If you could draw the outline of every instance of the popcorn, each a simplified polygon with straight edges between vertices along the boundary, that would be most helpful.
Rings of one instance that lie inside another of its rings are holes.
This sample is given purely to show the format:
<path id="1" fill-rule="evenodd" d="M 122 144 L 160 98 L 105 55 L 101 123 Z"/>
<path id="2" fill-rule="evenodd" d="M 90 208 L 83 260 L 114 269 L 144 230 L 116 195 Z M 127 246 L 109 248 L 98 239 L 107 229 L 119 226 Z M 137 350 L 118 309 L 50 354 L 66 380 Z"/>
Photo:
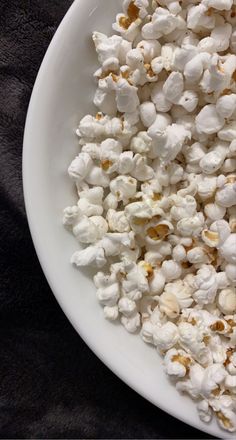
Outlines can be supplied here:
<path id="1" fill-rule="evenodd" d="M 78 155 L 76 159 L 74 159 L 70 166 L 68 170 L 69 176 L 73 179 L 78 183 L 85 179 L 90 172 L 93 166 L 93 162 L 90 156 L 86 153 L 80 153 L 79 156 Z"/>
<path id="2" fill-rule="evenodd" d="M 123 201 L 123 202 L 127 201 L 134 196 L 137 190 L 137 180 L 131 177 L 125 176 L 119 176 L 115 178 L 115 179 L 111 181 L 110 186 L 111 193 L 115 196 L 116 196 L 118 201 Z"/>
<path id="3" fill-rule="evenodd" d="M 92 216 L 89 218 L 85 216 L 82 216 L 78 222 L 78 223 L 74 224 L 73 229 L 73 233 L 79 242 L 86 244 L 92 243 L 96 243 L 98 241 L 105 235 L 108 230 L 108 226 L 106 221 L 105 220 L 102 216 Z"/>
<path id="4" fill-rule="evenodd" d="M 104 308 L 104 315 L 105 319 L 106 319 L 110 321 L 114 321 L 118 319 L 119 313 L 117 305 L 112 307 L 106 306 Z"/>
<path id="5" fill-rule="evenodd" d="M 219 293 L 218 302 L 218 306 L 222 313 L 226 315 L 235 313 L 236 311 L 236 292 L 235 288 L 231 287 L 231 288 L 224 289 Z"/>
<path id="6" fill-rule="evenodd" d="M 102 268 L 106 263 L 106 259 L 104 249 L 101 247 L 96 245 L 94 246 L 90 246 L 86 248 L 81 251 L 75 252 L 71 258 L 71 263 L 76 265 L 77 267 L 90 266 L 94 266 L 98 268 Z"/>
<path id="7" fill-rule="evenodd" d="M 179 391 L 186 393 L 195 400 L 200 419 L 208 424 L 214 416 L 222 428 L 231 432 L 236 431 L 236 270 L 236 57 L 236 0 L 151 0 L 123 0 L 123 11 L 117 15 L 113 28 L 119 35 L 106 35 L 100 32 L 93 32 L 93 39 L 100 66 L 93 75 L 97 86 L 93 102 L 99 111 L 95 116 L 88 114 L 82 118 L 77 129 L 80 150 L 67 171 L 75 185 L 77 201 L 63 211 L 63 225 L 86 247 L 74 253 L 70 261 L 77 267 L 90 266 L 96 268 L 94 281 L 97 291 L 97 298 L 104 310 L 104 319 L 120 322 L 129 333 L 139 333 L 143 341 L 157 347 L 164 359 L 164 368 Z"/>
<path id="8" fill-rule="evenodd" d="M 225 181 L 224 185 L 217 190 L 215 198 L 216 202 L 221 206 L 228 208 L 235 205 L 236 203 L 236 177 L 234 176 L 227 176 L 227 178 Z"/>
<path id="9" fill-rule="evenodd" d="M 220 255 L 228 262 L 226 263 L 236 264 L 236 233 L 231 233 L 229 236 L 220 247 L 219 249 Z"/>
<path id="10" fill-rule="evenodd" d="M 202 213 L 197 213 L 196 215 L 192 217 L 184 218 L 177 223 L 177 229 L 180 235 L 184 237 L 197 237 L 200 233 L 204 225 L 204 217 Z"/>
<path id="11" fill-rule="evenodd" d="M 124 211 L 118 211 L 111 209 L 109 209 L 107 213 L 107 220 L 109 227 L 109 229 L 113 232 L 119 232 L 121 233 L 130 231 L 130 226 L 128 221 L 125 215 Z"/>
<path id="12" fill-rule="evenodd" d="M 209 104 L 204 107 L 197 116 L 196 119 L 196 127 L 200 134 L 201 133 L 205 133 L 208 135 L 216 133 L 221 130 L 221 129 L 224 125 L 224 118 L 218 114 L 215 105 L 211 104 Z"/>
<path id="13" fill-rule="evenodd" d="M 236 94 L 232 93 L 232 94 L 222 96 L 217 100 L 216 105 L 216 109 L 217 113 L 221 115 L 224 118 L 230 118 L 234 112 L 236 108 Z"/>
<path id="14" fill-rule="evenodd" d="M 182 271 L 181 267 L 178 263 L 173 260 L 167 260 L 163 262 L 162 267 L 162 271 L 166 281 L 171 281 L 180 278 Z"/>
<path id="15" fill-rule="evenodd" d="M 215 270 L 213 266 L 204 264 L 198 271 L 195 280 L 196 291 L 194 292 L 193 296 L 197 303 L 202 305 L 205 304 L 210 304 L 214 302 L 216 295 L 218 287 Z"/>
<path id="16" fill-rule="evenodd" d="M 88 216 L 88 217 L 95 216 L 101 216 L 103 213 L 103 208 L 102 206 L 104 191 L 102 187 L 94 187 L 83 191 L 78 194 L 80 198 L 78 202 L 78 207 L 81 213 Z"/>
<path id="17" fill-rule="evenodd" d="M 137 313 L 137 309 L 135 301 L 133 301 L 126 297 L 124 297 L 120 299 L 118 304 L 119 312 L 123 314 L 124 316 L 128 318 Z"/>
<path id="18" fill-rule="evenodd" d="M 156 110 L 154 104 L 150 102 L 145 102 L 140 105 L 140 114 L 141 120 L 144 126 L 148 128 L 153 124 L 156 118 Z"/>
<path id="19" fill-rule="evenodd" d="M 121 322 L 129 333 L 135 333 L 138 329 L 140 326 L 140 317 L 139 313 L 136 313 L 133 317 L 129 317 L 123 316 L 121 318 Z"/>
<path id="20" fill-rule="evenodd" d="M 179 337 L 178 330 L 177 326 L 173 323 L 172 322 L 168 322 L 161 327 L 154 328 L 153 339 L 154 343 L 160 351 L 166 351 L 175 346 L 178 341 Z"/>
<path id="21" fill-rule="evenodd" d="M 168 350 L 165 356 L 164 360 L 165 370 L 168 375 L 175 378 L 182 378 L 186 376 L 188 374 L 192 360 L 190 356 L 183 350 L 179 349 L 179 350 L 174 349 L 176 348 L 170 348 L 172 349 Z"/>
<path id="22" fill-rule="evenodd" d="M 63 225 L 66 226 L 73 226 L 78 222 L 80 217 L 81 217 L 81 212 L 78 206 L 73 206 L 65 209 L 64 208 L 63 215 Z"/>
<path id="23" fill-rule="evenodd" d="M 169 76 L 165 82 L 163 86 L 163 91 L 166 98 L 168 100 L 173 103 L 178 103 L 179 100 L 183 92 L 184 88 L 184 84 L 183 75 L 179 72 L 172 72 Z"/>
<path id="24" fill-rule="evenodd" d="M 211 35 L 211 36 L 214 40 L 216 44 L 216 51 L 221 52 L 227 50 L 229 46 L 231 34 L 232 32 L 232 28 L 231 24 L 227 23 L 221 26 L 217 26 L 212 30 Z"/>

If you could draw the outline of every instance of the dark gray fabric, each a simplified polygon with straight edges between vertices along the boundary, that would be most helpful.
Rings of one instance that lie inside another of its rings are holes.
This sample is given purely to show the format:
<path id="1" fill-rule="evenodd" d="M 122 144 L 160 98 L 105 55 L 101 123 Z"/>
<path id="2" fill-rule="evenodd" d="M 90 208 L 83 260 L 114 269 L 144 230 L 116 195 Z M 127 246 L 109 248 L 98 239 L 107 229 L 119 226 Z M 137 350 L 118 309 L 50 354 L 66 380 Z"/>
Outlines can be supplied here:
<path id="1" fill-rule="evenodd" d="M 177 421 L 148 403 L 125 385 L 106 368 L 85 345 L 64 316 L 48 286 L 40 267 L 33 247 L 27 224 L 22 192 L 21 160 L 23 131 L 27 107 L 36 75 L 48 45 L 61 19 L 72 2 L 71 0 L 1 0 L 0 7 L 0 205 L 0 391 L 0 438 L 7 438 L 206 438 L 207 436 Z"/>

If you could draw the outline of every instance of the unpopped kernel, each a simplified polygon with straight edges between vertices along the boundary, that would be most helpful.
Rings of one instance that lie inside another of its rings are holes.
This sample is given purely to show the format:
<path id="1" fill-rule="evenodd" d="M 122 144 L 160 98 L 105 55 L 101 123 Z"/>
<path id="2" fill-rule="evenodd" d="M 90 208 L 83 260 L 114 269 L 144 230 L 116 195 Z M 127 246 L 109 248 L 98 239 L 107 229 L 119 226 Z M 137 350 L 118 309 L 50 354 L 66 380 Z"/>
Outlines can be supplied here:
<path id="1" fill-rule="evenodd" d="M 94 31 L 93 38 L 100 66 L 94 75 L 97 87 L 94 99 L 98 114 L 84 116 L 77 129 L 81 150 L 68 168 L 69 175 L 75 184 L 78 200 L 76 205 L 64 209 L 63 223 L 85 247 L 72 256 L 71 262 L 77 266 L 93 266 L 98 269 L 94 279 L 98 301 L 104 309 L 104 317 L 111 321 L 119 320 L 128 332 L 138 333 L 145 342 L 155 346 L 164 359 L 164 369 L 178 390 L 187 394 L 197 401 L 196 408 L 202 421 L 209 423 L 214 415 L 220 426 L 229 431 L 236 432 L 236 148 L 236 0 L 124 0 L 123 9 L 115 18 L 113 29 L 116 33 L 109 36 Z"/>

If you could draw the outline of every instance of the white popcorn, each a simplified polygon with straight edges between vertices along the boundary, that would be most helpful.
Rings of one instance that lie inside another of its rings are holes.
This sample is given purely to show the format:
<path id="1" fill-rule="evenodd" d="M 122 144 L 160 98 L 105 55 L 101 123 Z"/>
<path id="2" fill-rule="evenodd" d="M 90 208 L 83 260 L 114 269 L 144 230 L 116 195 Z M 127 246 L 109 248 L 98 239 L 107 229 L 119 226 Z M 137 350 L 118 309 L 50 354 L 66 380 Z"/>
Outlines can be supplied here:
<path id="1" fill-rule="evenodd" d="M 94 283 L 97 289 L 97 298 L 104 310 L 105 320 L 120 322 L 129 333 L 139 333 L 144 342 L 156 346 L 164 359 L 164 368 L 179 391 L 186 393 L 195 400 L 200 419 L 208 424 L 215 415 L 222 428 L 231 432 L 236 430 L 236 256 L 236 0 L 123 0 L 123 10 L 117 14 L 113 28 L 119 35 L 106 35 L 100 32 L 93 32 L 93 39 L 99 62 L 94 78 L 97 87 L 93 102 L 99 111 L 96 115 L 87 115 L 82 118 L 76 131 L 79 138 L 79 152 L 67 170 L 74 183 L 77 200 L 63 211 L 63 225 L 86 247 L 74 253 L 71 259 L 73 265 L 95 267 Z"/>
<path id="2" fill-rule="evenodd" d="M 236 429 L 236 417 L 235 413 L 234 402 L 232 398 L 230 396 L 226 395 L 222 395 L 217 399 L 211 399 L 210 404 L 214 411 L 215 411 L 219 425 L 224 429 L 226 429 L 231 432 L 234 432 Z"/>
<path id="3" fill-rule="evenodd" d="M 136 303 L 128 298 L 126 297 L 124 297 L 119 300 L 118 306 L 120 313 L 121 313 L 128 318 L 136 314 L 137 310 Z"/>
<path id="4" fill-rule="evenodd" d="M 160 351 L 166 351 L 173 347 L 178 341 L 179 337 L 178 330 L 177 326 L 173 323 L 172 322 L 168 322 L 159 328 L 159 327 L 154 328 L 153 338 L 154 342 L 154 343 Z"/>
<path id="5" fill-rule="evenodd" d="M 219 294 L 218 299 L 218 306 L 222 312 L 223 313 L 226 315 L 235 313 L 236 311 L 236 291 L 234 287 L 230 287 L 232 288 L 223 289 Z"/>
<path id="6" fill-rule="evenodd" d="M 156 110 L 154 104 L 150 102 L 145 102 L 141 104 L 139 108 L 140 108 L 140 115 L 143 125 L 148 128 L 153 124 L 156 118 Z"/>
<path id="7" fill-rule="evenodd" d="M 196 127 L 200 134 L 201 133 L 205 133 L 208 135 L 216 133 L 221 130 L 221 129 L 224 125 L 224 118 L 217 113 L 216 106 L 212 104 L 209 104 L 204 107 L 197 116 L 196 119 Z"/>
<path id="8" fill-rule="evenodd" d="M 180 278 L 182 271 L 181 267 L 178 263 L 173 260 L 167 260 L 163 262 L 162 267 L 162 271 L 166 281 L 171 281 Z"/>
<path id="9" fill-rule="evenodd" d="M 224 51 L 229 48 L 231 34 L 232 32 L 232 28 L 231 24 L 227 23 L 225 24 L 220 26 L 216 26 L 213 30 L 212 29 L 211 36 L 214 40 L 216 44 L 216 51 L 220 52 Z"/>
<path id="10" fill-rule="evenodd" d="M 162 271 L 163 270 L 159 270 L 155 269 L 153 272 L 153 275 L 150 280 L 149 283 L 150 294 L 153 295 L 159 295 L 163 292 L 166 281 L 165 277 Z"/>
<path id="11" fill-rule="evenodd" d="M 200 246 L 197 246 L 192 249 L 190 249 L 187 253 L 187 260 L 192 264 L 197 265 L 201 264 L 205 264 L 209 262 L 209 258 L 207 253 L 204 248 Z"/>
<path id="12" fill-rule="evenodd" d="M 125 176 L 126 175 L 122 176 L 119 176 L 115 178 L 115 179 L 111 181 L 110 186 L 111 193 L 116 196 L 118 201 L 127 201 L 134 196 L 137 190 L 137 180 L 131 177 Z"/>
<path id="13" fill-rule="evenodd" d="M 235 176 L 228 176 L 223 186 L 221 187 L 217 190 L 215 199 L 218 204 L 223 207 L 228 208 L 235 205 L 236 203 L 236 180 Z"/>
<path id="14" fill-rule="evenodd" d="M 121 322 L 124 326 L 126 330 L 130 333 L 135 333 L 138 329 L 140 326 L 140 314 L 138 313 L 137 312 L 134 316 L 130 317 L 122 316 L 121 318 Z"/>
<path id="15" fill-rule="evenodd" d="M 184 218 L 177 223 L 177 229 L 180 234 L 181 235 L 185 237 L 191 237 L 191 236 L 195 237 L 199 235 L 204 225 L 204 217 L 202 213 L 197 213 L 196 215 L 192 217 Z"/>
<path id="16" fill-rule="evenodd" d="M 164 360 L 165 370 L 168 375 L 175 378 L 184 378 L 189 371 L 189 368 L 192 362 L 191 358 L 185 351 L 180 349 L 178 351 L 174 348 L 170 348 L 172 349 L 168 350 L 165 356 Z"/>
<path id="17" fill-rule="evenodd" d="M 168 100 L 173 103 L 178 103 L 179 100 L 183 92 L 184 88 L 184 84 L 183 75 L 179 72 L 172 72 L 169 76 L 165 82 L 163 86 L 163 91 L 166 98 Z"/>
<path id="18" fill-rule="evenodd" d="M 173 248 L 172 252 L 173 260 L 179 263 L 185 260 L 186 260 L 187 253 L 185 247 L 183 245 L 179 244 L 178 244 Z"/>
<path id="19" fill-rule="evenodd" d="M 137 47 L 141 52 L 143 56 L 145 63 L 150 63 L 155 58 L 159 55 L 161 54 L 161 46 L 159 42 L 158 41 L 150 40 L 141 40 L 137 45 Z"/>
<path id="20" fill-rule="evenodd" d="M 119 233 L 125 232 L 129 232 L 130 230 L 130 226 L 128 221 L 125 215 L 124 211 L 118 211 L 111 209 L 109 209 L 107 213 L 107 220 L 109 227 L 112 232 L 121 232 Z"/>
<path id="21" fill-rule="evenodd" d="M 117 282 L 116 278 L 114 274 L 109 275 L 111 276 L 106 275 L 102 272 L 98 272 L 95 276 L 94 278 L 94 282 L 97 289 L 97 297 L 99 301 L 102 305 L 109 306 L 111 307 L 116 305 L 118 299 L 120 294 L 119 284 Z"/>
<path id="22" fill-rule="evenodd" d="M 102 247 L 98 246 L 94 245 L 96 246 L 90 246 L 80 251 L 74 253 L 71 259 L 71 263 L 76 265 L 77 267 L 90 266 L 90 265 L 99 268 L 103 267 L 106 263 L 106 259 L 104 250 Z"/>
<path id="23" fill-rule="evenodd" d="M 221 255 L 227 262 L 227 263 L 236 264 L 236 233 L 231 233 L 229 236 L 220 247 L 219 250 L 219 251 Z"/>
<path id="24" fill-rule="evenodd" d="M 198 96 L 196 92 L 191 90 L 185 90 L 182 95 L 179 99 L 177 103 L 177 104 L 181 106 L 189 112 L 193 112 L 196 108 L 198 104 Z"/>
<path id="25" fill-rule="evenodd" d="M 226 213 L 226 208 L 221 206 L 216 203 L 209 203 L 205 205 L 204 210 L 206 216 L 212 221 L 220 220 L 223 219 Z"/>
<path id="26" fill-rule="evenodd" d="M 200 5 L 190 7 L 187 18 L 187 27 L 192 30 L 197 31 L 202 28 L 211 29 L 213 29 L 215 24 L 215 17 L 207 14 L 207 7 L 202 4 L 198 4 Z"/>
<path id="27" fill-rule="evenodd" d="M 195 198 L 190 195 L 185 196 L 187 197 L 181 197 L 177 195 L 173 195 L 171 199 L 171 203 L 175 205 L 171 207 L 170 213 L 172 218 L 176 221 L 178 221 L 184 218 L 189 218 L 195 215 L 196 214 L 197 204 Z"/>
<path id="28" fill-rule="evenodd" d="M 203 422 L 208 423 L 212 420 L 212 411 L 207 400 L 202 400 L 197 404 L 197 408 L 198 412 L 200 418 Z"/>
<path id="29" fill-rule="evenodd" d="M 69 176 L 75 180 L 76 182 L 80 182 L 84 179 L 85 179 L 91 170 L 93 166 L 93 163 L 91 157 L 86 153 L 80 153 L 77 157 L 71 164 L 68 170 Z"/>
<path id="30" fill-rule="evenodd" d="M 221 96 L 217 101 L 216 104 L 216 111 L 224 118 L 230 118 L 234 112 L 236 108 L 236 94 L 232 93 L 233 94 Z"/>
<path id="31" fill-rule="evenodd" d="M 205 3 L 206 4 L 208 8 L 212 8 L 217 9 L 222 11 L 223 10 L 230 10 L 231 6 L 232 8 L 233 0 L 206 0 Z"/>
<path id="32" fill-rule="evenodd" d="M 108 230 L 108 226 L 106 220 L 101 216 L 92 216 L 89 218 L 83 215 L 78 222 L 79 223 L 74 224 L 73 229 L 73 233 L 79 242 L 86 244 L 95 243 L 101 239 L 105 235 Z"/>
<path id="33" fill-rule="evenodd" d="M 216 274 L 214 267 L 210 265 L 203 265 L 198 271 L 195 280 L 196 290 L 193 295 L 196 301 L 200 304 L 210 304 L 214 302 L 216 295 L 218 287 L 217 283 Z"/>
<path id="34" fill-rule="evenodd" d="M 140 154 L 136 154 L 134 158 L 134 168 L 131 173 L 132 176 L 134 177 L 139 181 L 146 181 L 151 180 L 154 176 L 154 171 L 151 167 L 147 165 L 147 159 L 141 155 Z"/>
<path id="35" fill-rule="evenodd" d="M 217 179 L 215 176 L 211 176 L 203 175 L 197 184 L 198 188 L 197 193 L 198 191 L 198 194 L 203 201 L 209 199 L 215 195 L 215 192 L 217 188 Z M 216 201 L 217 203 L 222 206 L 220 203 L 219 204 L 217 199 Z"/>
<path id="36" fill-rule="evenodd" d="M 104 308 L 104 315 L 105 319 L 110 320 L 108 321 L 113 321 L 117 320 L 119 315 L 118 306 L 112 306 L 114 307 L 106 306 Z"/>
<path id="37" fill-rule="evenodd" d="M 78 202 L 78 207 L 82 213 L 83 214 L 89 217 L 94 216 L 98 216 L 103 214 L 103 205 L 102 207 L 104 191 L 102 187 L 94 187 L 87 190 L 85 190 L 79 193 L 80 198 Z"/>
<path id="38" fill-rule="evenodd" d="M 74 206 L 64 209 L 63 214 L 63 225 L 66 226 L 72 226 L 72 227 L 78 222 L 80 217 L 81 217 L 81 212 L 78 206 Z"/>
<path id="39" fill-rule="evenodd" d="M 231 284 L 235 286 L 236 284 L 236 264 L 230 264 L 230 263 L 226 265 L 225 270 L 227 276 L 231 283 Z"/>

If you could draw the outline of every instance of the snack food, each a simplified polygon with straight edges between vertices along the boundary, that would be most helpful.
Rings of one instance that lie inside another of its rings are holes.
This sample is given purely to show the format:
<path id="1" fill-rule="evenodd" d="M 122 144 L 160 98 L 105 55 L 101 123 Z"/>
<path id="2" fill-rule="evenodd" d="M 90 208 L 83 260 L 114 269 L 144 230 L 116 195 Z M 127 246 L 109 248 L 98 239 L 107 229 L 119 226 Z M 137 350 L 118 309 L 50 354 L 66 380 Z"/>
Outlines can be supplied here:
<path id="1" fill-rule="evenodd" d="M 145 342 L 155 345 L 164 358 L 164 367 L 179 391 L 187 393 L 196 401 L 200 418 L 207 423 L 215 415 L 221 427 L 230 431 L 236 431 L 236 168 L 236 54 L 236 1 L 230 0 L 175 1 L 167 0 L 124 0 L 122 13 L 117 15 L 113 28 L 120 34 L 109 37 L 95 31 L 93 37 L 100 65 L 94 76 L 97 84 L 94 102 L 98 109 L 96 116 L 88 115 L 81 120 L 77 132 L 82 149 L 69 168 L 69 174 L 75 183 L 78 194 L 78 204 L 65 209 L 63 223 L 85 247 L 72 256 L 72 263 L 78 266 L 93 265 L 98 269 L 94 279 L 98 300 L 104 308 L 105 318 L 113 321 L 118 319 L 130 333 L 139 333 Z"/>

